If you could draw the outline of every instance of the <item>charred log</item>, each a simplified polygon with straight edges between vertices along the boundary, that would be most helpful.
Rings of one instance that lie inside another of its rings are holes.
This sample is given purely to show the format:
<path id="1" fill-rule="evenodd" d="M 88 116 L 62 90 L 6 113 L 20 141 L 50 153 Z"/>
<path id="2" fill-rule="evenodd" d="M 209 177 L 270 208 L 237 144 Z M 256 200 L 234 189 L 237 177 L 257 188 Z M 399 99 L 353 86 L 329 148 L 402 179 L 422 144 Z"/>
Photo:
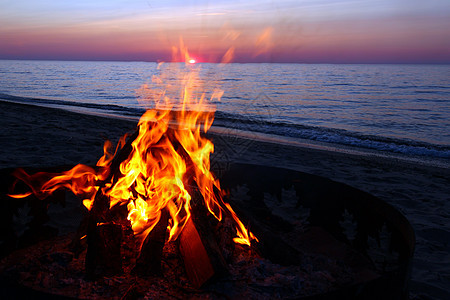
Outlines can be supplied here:
<path id="1" fill-rule="evenodd" d="M 93 278 L 103 275 L 112 274 L 116 274 L 122 272 L 121 256 L 120 251 L 122 230 L 120 226 L 112 223 L 112 219 L 109 212 L 110 202 L 108 197 L 104 195 L 105 183 L 109 181 L 113 178 L 117 178 L 120 174 L 120 165 L 130 154 L 132 150 L 131 144 L 138 137 L 138 129 L 127 141 L 127 142 L 114 157 L 111 163 L 108 176 L 101 184 L 95 196 L 92 207 L 88 214 L 86 223 L 79 226 L 86 226 L 87 244 L 87 250 L 85 267 L 87 276 Z M 78 246 L 75 242 L 75 246 Z"/>
<path id="2" fill-rule="evenodd" d="M 152 230 L 147 236 L 144 241 L 138 258 L 137 259 L 135 269 L 134 267 L 133 272 L 139 275 L 162 275 L 161 265 L 161 261 L 163 254 L 163 249 L 166 241 L 168 221 L 169 221 L 169 213 L 166 209 L 162 209 L 160 219 Z"/>
<path id="3" fill-rule="evenodd" d="M 122 242 L 122 230 L 120 225 L 109 223 L 95 225 L 95 228 L 91 228 L 87 237 L 88 249 L 86 254 L 85 267 L 88 278 L 94 279 L 100 276 L 105 276 L 118 274 L 122 272 L 121 244 Z"/>

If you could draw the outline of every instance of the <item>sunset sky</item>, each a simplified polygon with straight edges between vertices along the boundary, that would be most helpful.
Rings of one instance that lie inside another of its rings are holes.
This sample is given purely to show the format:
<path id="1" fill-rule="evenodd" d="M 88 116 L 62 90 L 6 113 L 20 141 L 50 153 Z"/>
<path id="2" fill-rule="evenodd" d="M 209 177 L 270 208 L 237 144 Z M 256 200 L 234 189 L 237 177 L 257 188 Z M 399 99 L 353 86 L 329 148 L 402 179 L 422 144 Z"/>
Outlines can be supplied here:
<path id="1" fill-rule="evenodd" d="M 178 46 L 181 37 L 193 56 L 202 62 L 219 62 L 231 46 L 234 50 L 233 62 L 294 62 L 317 63 L 450 63 L 450 0 L 352 0 L 344 1 L 322 0 L 256 1 L 178 1 L 72 0 L 0 0 L 0 59 L 110 60 L 165 61 L 170 60 L 172 46 Z"/>

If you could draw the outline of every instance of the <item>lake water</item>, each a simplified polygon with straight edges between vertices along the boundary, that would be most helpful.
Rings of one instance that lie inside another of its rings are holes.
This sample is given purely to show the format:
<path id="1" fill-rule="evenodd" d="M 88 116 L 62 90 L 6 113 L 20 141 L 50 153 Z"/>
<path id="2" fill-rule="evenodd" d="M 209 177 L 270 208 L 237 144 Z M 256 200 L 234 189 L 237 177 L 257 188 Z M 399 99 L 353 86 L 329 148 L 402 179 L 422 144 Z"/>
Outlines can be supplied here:
<path id="1" fill-rule="evenodd" d="M 205 86 L 207 94 L 218 88 L 224 91 L 222 99 L 211 103 L 216 109 L 214 127 L 234 129 L 238 132 L 255 133 L 254 137 L 267 136 L 281 140 L 332 146 L 336 149 L 351 149 L 363 152 L 411 158 L 424 162 L 436 162 L 449 166 L 450 159 L 450 65 L 343 65 L 321 64 L 198 64 L 187 67 L 182 64 L 163 64 L 159 69 L 157 63 L 141 62 L 22 61 L 0 60 L 0 99 L 12 101 L 54 106 L 90 113 L 131 117 L 136 119 L 146 110 L 138 100 L 138 91 L 144 83 L 152 84 L 152 76 L 164 74 L 165 80 L 174 87 L 181 83 L 171 69 L 193 68 L 198 71 L 200 80 Z"/>

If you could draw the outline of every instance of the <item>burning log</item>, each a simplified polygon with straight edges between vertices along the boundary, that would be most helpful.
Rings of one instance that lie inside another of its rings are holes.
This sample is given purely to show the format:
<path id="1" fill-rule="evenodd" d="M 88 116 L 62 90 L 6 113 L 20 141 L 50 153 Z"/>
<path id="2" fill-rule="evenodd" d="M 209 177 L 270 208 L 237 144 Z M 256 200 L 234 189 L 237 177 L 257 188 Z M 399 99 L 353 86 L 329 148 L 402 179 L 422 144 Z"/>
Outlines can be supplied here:
<path id="1" fill-rule="evenodd" d="M 110 167 L 110 172 L 108 176 L 104 181 L 104 182 L 108 182 L 111 178 L 115 177 L 117 181 L 117 175 L 120 175 L 119 170 L 120 164 L 128 158 L 132 150 L 132 144 L 139 134 L 139 126 L 136 131 L 129 137 L 126 143 L 115 156 L 111 162 Z"/>
<path id="2" fill-rule="evenodd" d="M 179 237 L 179 246 L 181 255 L 183 259 L 187 275 L 192 285 L 196 288 L 201 287 L 215 277 L 219 277 L 227 273 L 227 269 L 225 260 L 215 238 L 211 225 L 207 217 L 207 210 L 202 201 L 199 200 L 201 196 L 197 193 L 192 202 L 191 218 L 187 222 Z"/>
<path id="3" fill-rule="evenodd" d="M 189 220 L 186 224 L 179 238 L 180 250 L 184 263 L 187 275 L 190 281 L 195 288 L 199 288 L 214 276 L 216 272 L 199 234 L 192 220 Z"/>
<path id="4" fill-rule="evenodd" d="M 184 160 L 191 169 L 189 171 L 191 175 L 187 181 L 187 185 L 191 187 L 190 195 L 192 195 L 191 204 L 190 217 L 179 236 L 179 247 L 180 253 L 184 262 L 186 273 L 192 285 L 196 288 L 200 288 L 214 278 L 220 277 L 228 272 L 225 259 L 222 251 L 219 246 L 215 233 L 212 229 L 213 227 L 209 219 L 211 215 L 206 207 L 202 194 L 200 192 L 196 176 L 196 166 L 191 157 L 178 139 L 176 133 L 173 129 L 169 128 L 166 132 L 166 136 L 170 141 L 176 151 Z M 229 245 L 232 240 L 233 236 L 228 235 L 230 241 L 220 241 L 224 244 Z"/>

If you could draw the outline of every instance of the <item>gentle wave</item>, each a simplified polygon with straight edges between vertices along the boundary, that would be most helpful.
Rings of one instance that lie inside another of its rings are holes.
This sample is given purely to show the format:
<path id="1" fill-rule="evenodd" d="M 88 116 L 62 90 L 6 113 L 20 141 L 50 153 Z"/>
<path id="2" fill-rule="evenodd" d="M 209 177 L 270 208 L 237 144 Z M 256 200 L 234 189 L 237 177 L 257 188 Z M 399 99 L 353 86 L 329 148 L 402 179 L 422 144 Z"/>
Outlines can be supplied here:
<path id="1" fill-rule="evenodd" d="M 353 147 L 414 156 L 420 156 L 450 159 L 450 147 L 404 139 L 397 139 L 361 134 L 344 130 L 295 124 L 291 124 L 284 122 L 271 121 L 218 111 L 215 113 L 215 120 L 213 126 L 235 129 L 247 132 L 255 132 L 290 138 L 323 142 L 338 145 L 349 146 Z M 146 110 L 142 108 L 132 108 L 118 105 L 106 104 L 99 104 L 59 100 L 21 97 L 0 93 L 0 99 L 14 102 L 45 106 L 47 105 L 68 108 L 87 108 L 95 111 L 100 114 L 105 115 L 131 117 L 137 120 Z"/>
<path id="2" fill-rule="evenodd" d="M 233 115 L 225 113 L 217 112 L 214 125 L 229 128 L 234 128 L 246 131 L 254 131 L 262 133 L 277 135 L 300 139 L 317 141 L 341 145 L 403 154 L 408 155 L 433 157 L 450 159 L 450 147 L 411 140 L 388 138 L 378 136 L 366 135 L 361 134 L 344 130 L 337 129 L 286 123 L 282 122 L 270 122 L 256 119 L 244 118 L 239 115 Z"/>

